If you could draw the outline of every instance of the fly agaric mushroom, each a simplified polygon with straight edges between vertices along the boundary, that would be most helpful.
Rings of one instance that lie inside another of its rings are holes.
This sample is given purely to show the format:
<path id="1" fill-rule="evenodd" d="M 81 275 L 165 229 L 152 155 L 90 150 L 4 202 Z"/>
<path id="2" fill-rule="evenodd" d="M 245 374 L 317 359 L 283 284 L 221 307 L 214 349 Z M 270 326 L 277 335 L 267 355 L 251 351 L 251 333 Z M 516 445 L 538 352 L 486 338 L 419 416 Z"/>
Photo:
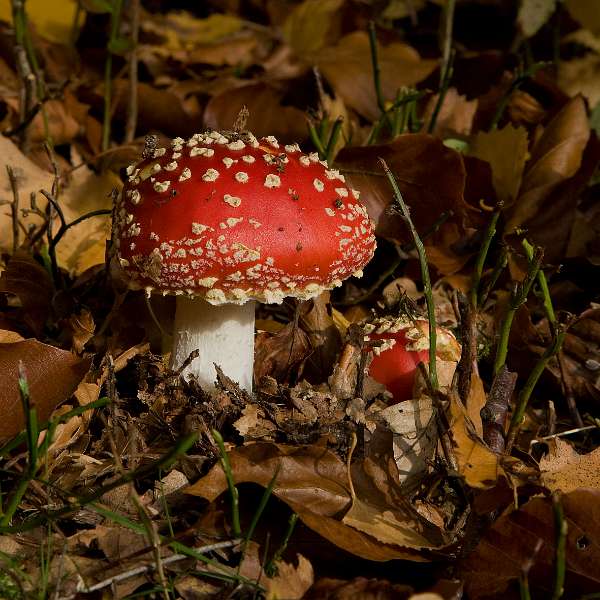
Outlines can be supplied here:
<path id="1" fill-rule="evenodd" d="M 382 344 L 373 348 L 374 356 L 369 368 L 369 375 L 384 386 L 393 394 L 393 404 L 414 398 L 414 390 L 420 362 L 429 363 L 429 338 L 428 321 L 423 319 L 411 320 L 405 317 L 394 319 L 378 319 L 366 325 L 367 340 L 381 340 Z M 440 383 L 442 386 L 450 384 L 461 353 L 460 345 L 452 333 L 444 327 L 436 327 L 437 336 L 436 351 Z M 440 362 L 449 368 L 439 369 Z"/>
<path id="2" fill-rule="evenodd" d="M 342 175 L 319 159 L 317 153 L 303 154 L 297 144 L 282 146 L 271 136 L 258 140 L 250 133 L 212 131 L 194 135 L 187 141 L 176 137 L 169 150 L 159 147 L 139 163 L 127 168 L 129 179 L 116 203 L 113 230 L 114 254 L 130 288 L 177 295 L 172 367 L 180 367 L 194 349 L 201 353 L 186 370 L 195 374 L 202 385 L 212 385 L 215 379 L 214 363 L 220 365 L 223 372 L 249 391 L 252 387 L 255 301 L 278 303 L 289 296 L 306 300 L 338 285 L 351 275 L 359 276 L 376 249 L 373 227 L 357 191 L 348 188 Z"/>

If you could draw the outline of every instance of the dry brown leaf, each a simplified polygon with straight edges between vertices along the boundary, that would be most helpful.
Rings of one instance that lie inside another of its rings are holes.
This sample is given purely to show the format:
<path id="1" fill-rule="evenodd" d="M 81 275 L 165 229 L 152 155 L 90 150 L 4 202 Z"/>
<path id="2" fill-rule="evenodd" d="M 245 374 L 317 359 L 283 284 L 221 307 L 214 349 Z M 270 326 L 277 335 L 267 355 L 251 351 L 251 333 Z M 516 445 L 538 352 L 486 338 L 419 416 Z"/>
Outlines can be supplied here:
<path id="1" fill-rule="evenodd" d="M 514 127 L 510 124 L 502 129 L 497 129 L 487 132 L 478 132 L 471 141 L 469 151 L 470 155 L 486 161 L 491 165 L 493 183 L 498 199 L 504 202 L 506 208 L 512 205 L 516 198 L 520 187 L 523 173 L 528 154 L 528 133 L 524 127 Z"/>
<path id="2" fill-rule="evenodd" d="M 299 375 L 299 367 L 308 356 L 312 349 L 309 336 L 291 321 L 285 327 L 275 334 L 261 333 L 257 334 L 255 344 L 254 378 L 257 383 L 265 376 L 270 376 L 282 382 L 287 381 L 291 378 L 296 379 Z"/>
<path id="3" fill-rule="evenodd" d="M 299 325 L 307 335 L 313 351 L 309 357 L 304 368 L 304 373 L 309 381 L 323 381 L 331 374 L 333 366 L 338 356 L 341 344 L 341 335 L 334 321 L 329 291 L 325 291 L 319 296 L 305 303 L 301 307 Z"/>
<path id="4" fill-rule="evenodd" d="M 460 154 L 444 146 L 441 140 L 426 134 L 403 134 L 390 143 L 365 147 L 346 147 L 338 154 L 335 164 L 344 174 L 350 185 L 361 192 L 361 200 L 367 207 L 370 217 L 375 221 L 379 235 L 403 242 L 411 238 L 400 215 L 391 215 L 385 212 L 393 197 L 393 192 L 379 162 L 378 157 L 384 158 L 394 174 L 405 200 L 411 211 L 411 216 L 418 231 L 422 232 L 431 227 L 444 211 L 452 210 L 459 222 L 465 219 L 470 210 L 463 197 L 466 179 L 465 167 Z"/>
<path id="5" fill-rule="evenodd" d="M 296 506 L 323 516 L 333 516 L 348 506 L 350 499 L 345 483 L 346 479 L 345 466 L 331 451 L 319 446 L 296 447 L 264 443 L 256 443 L 231 450 L 228 454 L 236 483 L 251 482 L 267 487 L 279 466 L 279 472 L 273 491 L 275 495 L 291 505 Z M 186 490 L 189 494 L 202 496 L 210 501 L 215 500 L 228 486 L 221 466 L 217 463 L 208 474 Z"/>
<path id="6" fill-rule="evenodd" d="M 231 129 L 242 107 L 246 106 L 249 112 L 247 123 L 247 128 L 258 136 L 273 135 L 285 142 L 290 143 L 297 142 L 307 137 L 307 130 L 305 116 L 301 110 L 292 106 L 282 106 L 281 102 L 284 94 L 270 85 L 263 83 L 255 83 L 225 90 L 213 96 L 206 106 L 204 114 L 204 121 L 207 126 L 216 129 Z"/>
<path id="7" fill-rule="evenodd" d="M 433 134 L 443 139 L 457 135 L 470 135 L 478 103 L 478 99 L 468 100 L 465 95 L 460 95 L 455 87 L 451 87 L 447 91 L 438 113 Z M 429 125 L 439 97 L 438 93 L 429 99 L 425 107 L 423 115 L 423 131 L 429 131 Z"/>
<path id="8" fill-rule="evenodd" d="M 426 560 L 410 547 L 382 543 L 368 535 L 336 519 L 337 515 L 349 506 L 351 499 L 348 489 L 346 467 L 338 457 L 323 447 L 315 446 L 295 447 L 261 442 L 233 449 L 228 453 L 235 483 L 252 482 L 267 487 L 279 466 L 279 473 L 273 489 L 273 494 L 288 504 L 308 527 L 334 544 L 356 555 L 372 560 L 381 561 L 402 558 L 413 560 Z M 185 490 L 190 494 L 202 496 L 211 502 L 227 489 L 227 482 L 220 464 L 216 464 L 207 475 Z M 385 506 L 385 500 L 380 510 L 388 510 L 394 515 L 388 518 L 407 526 L 411 521 L 420 532 L 424 524 L 413 514 L 406 514 L 402 508 L 394 505 Z M 361 482 L 354 481 L 357 492 L 368 507 L 371 515 L 377 515 L 377 506 L 373 507 L 372 497 L 382 498 L 381 493 L 373 491 L 372 480 L 367 479 L 363 495 Z M 437 530 L 429 529 L 428 533 L 434 538 L 441 539 Z M 408 532 L 401 540 L 408 542 L 411 538 Z"/>
<path id="9" fill-rule="evenodd" d="M 17 434 L 26 425 L 22 408 L 18 385 L 18 362 L 23 362 L 27 376 L 32 404 L 36 406 L 38 418 L 40 422 L 48 419 L 53 410 L 73 393 L 89 368 L 90 360 L 82 360 L 70 353 L 55 347 L 31 339 L 19 342 L 0 344 L 0 371 L 4 375 L 0 381 L 0 398 L 2 403 L 0 407 L 0 438 L 8 438 Z"/>
<path id="10" fill-rule="evenodd" d="M 531 157 L 525 170 L 517 201 L 509 215 L 506 228 L 509 233 L 523 225 L 543 209 L 550 209 L 544 205 L 552 191 L 561 183 L 575 175 L 581 164 L 582 158 L 590 133 L 585 104 L 580 95 L 570 101 L 551 121 L 531 150 Z"/>
<path id="11" fill-rule="evenodd" d="M 30 253 L 19 250 L 9 258 L 6 269 L 0 276 L 0 292 L 18 297 L 20 305 L 16 318 L 16 323 L 25 324 L 35 336 L 41 336 L 51 310 L 51 304 L 54 293 L 53 284 L 48 273 L 41 264 L 36 261 Z"/>
<path id="12" fill-rule="evenodd" d="M 531 500 L 520 509 L 500 517 L 488 531 L 475 550 L 462 565 L 462 573 L 465 580 L 467 597 L 485 600 L 519 600 L 518 581 L 524 566 L 531 560 L 532 566 L 528 574 L 531 595 L 535 598 L 551 598 L 554 584 L 556 538 L 553 512 L 550 499 L 537 497 Z M 569 598 L 577 598 L 600 589 L 600 580 L 598 568 L 600 561 L 600 494 L 599 490 L 581 489 L 562 496 L 563 511 L 567 524 L 565 589 Z M 539 539 L 543 543 L 536 553 Z"/>
<path id="13" fill-rule="evenodd" d="M 272 577 L 268 577 L 263 571 L 264 558 L 261 553 L 261 549 L 258 544 L 251 542 L 245 547 L 243 560 L 239 570 L 240 574 L 251 580 L 260 581 L 265 590 L 267 600 L 300 600 L 312 585 L 314 581 L 314 574 L 312 565 L 301 553 L 296 555 L 297 565 L 280 560 L 276 564 L 278 573 Z"/>
<path id="14" fill-rule="evenodd" d="M 384 544 L 409 548 L 417 550 L 438 548 L 439 544 L 434 543 L 419 531 L 419 523 L 414 519 L 409 519 L 398 511 L 393 511 L 367 503 L 357 497 L 353 499 L 352 506 L 344 516 L 342 522 L 373 537 Z"/>
<path id="15" fill-rule="evenodd" d="M 499 456 L 490 449 L 477 434 L 476 430 L 459 398 L 454 394 L 449 394 L 450 403 L 448 415 L 454 456 L 457 462 L 458 471 L 468 485 L 475 488 L 490 488 L 495 484 L 501 471 Z"/>
<path id="16" fill-rule="evenodd" d="M 549 453 L 540 460 L 540 468 L 542 481 L 545 486 L 552 491 L 560 491 L 564 493 L 568 493 L 579 488 L 589 488 L 600 489 L 600 448 L 583 455 L 577 453 L 570 444 L 558 438 L 549 441 Z"/>
<path id="17" fill-rule="evenodd" d="M 362 116 L 371 121 L 377 120 L 379 113 L 373 83 L 370 47 L 367 33 L 363 31 L 356 31 L 347 35 L 335 46 L 322 49 L 315 57 L 315 62 L 333 88 L 337 96 L 341 97 L 346 105 L 354 109 Z M 421 59 L 416 50 L 406 44 L 396 42 L 385 46 L 378 45 L 378 54 L 383 95 L 385 99 L 390 100 L 394 98 L 398 89 L 404 86 L 412 86 L 426 78 L 436 67 L 437 61 Z"/>
<path id="18" fill-rule="evenodd" d="M 340 10 L 346 0 L 305 0 L 299 4 L 295 6 L 284 23 L 282 29 L 284 39 L 293 49 L 297 56 L 304 58 L 309 57 L 324 46 L 329 45 L 336 39 L 341 19 Z"/>

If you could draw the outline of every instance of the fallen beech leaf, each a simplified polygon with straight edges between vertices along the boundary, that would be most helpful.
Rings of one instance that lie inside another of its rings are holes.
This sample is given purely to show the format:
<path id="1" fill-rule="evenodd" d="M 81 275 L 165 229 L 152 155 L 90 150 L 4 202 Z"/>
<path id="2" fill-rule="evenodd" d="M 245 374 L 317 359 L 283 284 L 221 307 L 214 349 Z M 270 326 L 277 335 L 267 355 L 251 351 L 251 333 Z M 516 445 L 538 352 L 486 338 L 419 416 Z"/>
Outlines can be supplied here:
<path id="1" fill-rule="evenodd" d="M 29 384 L 31 400 L 36 406 L 39 421 L 47 420 L 54 409 L 73 393 L 89 368 L 91 360 L 78 358 L 69 352 L 31 339 L 19 342 L 0 344 L 0 372 L 4 374 L 0 382 L 1 415 L 0 424 L 0 438 L 8 438 L 17 434 L 25 425 L 18 385 L 18 365 L 20 360 L 24 364 Z"/>
<path id="2" fill-rule="evenodd" d="M 326 45 L 330 45 L 333 40 L 332 30 L 335 24 L 340 21 L 339 11 L 345 0 L 305 0 L 294 7 L 283 25 L 282 31 L 284 39 L 293 49 L 297 56 L 305 58 Z"/>
<path id="3" fill-rule="evenodd" d="M 456 135 L 470 135 L 478 103 L 477 99 L 471 100 L 467 100 L 466 95 L 460 95 L 455 87 L 451 87 L 447 91 L 440 108 L 437 117 L 434 131 L 432 133 L 442 139 Z M 429 125 L 439 97 L 438 93 L 429 99 L 424 110 L 423 117 L 424 122 L 423 131 L 429 131 Z"/>
<path id="4" fill-rule="evenodd" d="M 563 440 L 557 438 L 549 441 L 549 453 L 540 460 L 540 468 L 542 481 L 545 486 L 552 491 L 560 491 L 566 494 L 579 488 L 591 488 L 600 489 L 600 448 L 584 455 L 578 454 L 572 446 Z"/>
<path id="5" fill-rule="evenodd" d="M 392 200 L 393 194 L 389 183 L 383 172 L 378 157 L 384 158 L 394 174 L 405 200 L 411 211 L 411 217 L 420 232 L 427 230 L 444 211 L 452 210 L 459 221 L 465 219 L 470 209 L 463 197 L 466 178 L 465 168 L 460 154 L 444 146 L 441 140 L 426 134 L 403 134 L 388 144 L 363 147 L 347 147 L 341 150 L 336 158 L 335 166 L 343 172 L 350 185 L 361 192 L 361 200 L 367 207 L 370 217 L 375 221 L 378 235 L 399 241 L 411 239 L 403 220 L 399 215 L 389 215 L 385 210 Z"/>
<path id="6" fill-rule="evenodd" d="M 346 479 L 345 465 L 331 451 L 319 446 L 296 447 L 266 443 L 257 443 L 233 449 L 229 453 L 229 458 L 236 483 L 251 482 L 267 487 L 279 465 L 280 470 L 272 493 L 290 505 L 298 506 L 322 516 L 333 516 L 348 506 L 350 499 L 345 483 Z M 187 489 L 187 493 L 201 496 L 210 501 L 215 500 L 228 486 L 221 466 L 217 463 L 207 475 Z"/>
<path id="7" fill-rule="evenodd" d="M 206 106 L 204 114 L 204 121 L 207 127 L 218 129 L 231 129 L 242 107 L 246 106 L 249 112 L 247 123 L 247 128 L 258 136 L 274 135 L 284 141 L 290 143 L 301 141 L 307 137 L 307 132 L 305 116 L 301 110 L 292 106 L 282 106 L 281 102 L 284 94 L 273 87 L 264 83 L 257 83 L 226 90 L 212 97 Z"/>
<path id="8" fill-rule="evenodd" d="M 585 104 L 581 96 L 576 96 L 552 119 L 531 151 L 531 157 L 525 170 L 517 201 L 509 214 L 506 230 L 510 232 L 523 225 L 542 210 L 551 192 L 562 182 L 574 176 L 581 164 L 582 158 L 590 133 Z"/>
<path id="9" fill-rule="evenodd" d="M 333 88 L 337 96 L 341 97 L 346 105 L 354 109 L 362 116 L 371 121 L 375 121 L 379 115 L 373 83 L 371 57 L 368 34 L 363 31 L 356 31 L 347 35 L 335 46 L 322 49 L 315 57 L 315 62 Z M 421 59 L 417 51 L 407 44 L 394 42 L 386 46 L 377 45 L 383 95 L 385 99 L 389 100 L 394 98 L 398 89 L 404 86 L 410 87 L 426 78 L 436 67 L 438 61 Z"/>
<path id="10" fill-rule="evenodd" d="M 16 296 L 20 303 L 19 317 L 26 326 L 37 336 L 41 335 L 51 310 L 51 304 L 54 293 L 53 284 L 45 268 L 32 257 L 32 255 L 24 251 L 18 250 L 8 261 L 6 269 L 0 276 L 0 292 Z"/>
<path id="11" fill-rule="evenodd" d="M 499 518 L 485 535 L 475 550 L 462 565 L 462 573 L 466 583 L 467 597 L 485 600 L 518 600 L 519 594 L 518 580 L 523 568 L 530 560 L 533 564 L 528 576 L 532 598 L 550 598 L 553 592 L 556 537 L 553 512 L 550 499 L 537 497 L 529 501 L 521 508 Z M 565 589 L 569 598 L 580 598 L 583 594 L 596 592 L 600 587 L 600 578 L 598 568 L 600 561 L 600 492 L 596 489 L 578 489 L 562 496 L 564 514 L 567 524 Z M 536 553 L 539 539 L 543 543 Z"/>
<path id="12" fill-rule="evenodd" d="M 254 378 L 257 383 L 265 376 L 270 376 L 279 381 L 286 382 L 290 377 L 297 378 L 300 366 L 310 353 L 312 349 L 308 335 L 291 321 L 285 327 L 275 334 L 259 333 L 256 338 L 255 347 Z"/>
<path id="13" fill-rule="evenodd" d="M 354 554 L 370 560 L 382 561 L 402 558 L 421 561 L 426 559 L 412 548 L 383 543 L 334 518 L 350 505 L 351 499 L 347 486 L 346 467 L 338 457 L 323 447 L 315 446 L 295 447 L 262 442 L 235 448 L 228 453 L 235 483 L 252 482 L 265 487 L 269 484 L 278 466 L 279 472 L 272 493 L 290 506 L 307 526 L 332 543 Z M 227 482 L 221 466 L 216 463 L 207 475 L 188 488 L 186 492 L 212 501 L 227 490 Z M 408 523 L 408 517 L 403 518 L 404 513 L 402 508 L 390 505 L 381 507 L 394 512 L 394 519 L 398 522 Z M 382 497 L 380 493 L 366 488 L 364 497 Z M 372 481 L 367 479 L 366 484 L 372 487 Z M 422 527 L 423 523 L 415 523 L 416 526 Z M 410 540 L 407 533 L 405 540 Z M 371 508 L 372 514 L 377 513 Z M 355 487 L 360 488 L 355 481 Z"/>
<path id="14" fill-rule="evenodd" d="M 263 571 L 264 558 L 261 554 L 261 549 L 257 543 L 251 542 L 245 547 L 244 554 L 239 573 L 250 580 L 260 581 L 262 586 L 266 589 L 266 600 L 276 600 L 280 599 L 293 600 L 301 600 L 314 581 L 314 574 L 312 564 L 301 554 L 296 554 L 297 565 L 281 560 L 276 563 L 277 569 L 276 576 L 268 577 Z"/>
<path id="15" fill-rule="evenodd" d="M 381 542 L 394 546 L 408 547 L 414 549 L 433 549 L 440 546 L 433 543 L 419 531 L 419 523 L 414 519 L 399 518 L 399 511 L 394 512 L 364 502 L 358 498 L 354 498 L 351 508 L 343 517 L 342 522 L 360 531 L 365 532 Z"/>
<path id="16" fill-rule="evenodd" d="M 471 421 L 462 403 L 455 393 L 449 395 L 450 402 L 448 418 L 454 455 L 457 461 L 458 472 L 464 477 L 466 483 L 472 487 L 485 489 L 493 486 L 498 478 L 500 471 L 499 456 L 490 449 L 477 434 L 476 428 Z"/>
<path id="17" fill-rule="evenodd" d="M 487 132 L 478 132 L 471 141 L 469 149 L 469 155 L 487 161 L 491 166 L 493 183 L 498 199 L 504 202 L 505 209 L 513 204 L 517 196 L 521 183 L 523 172 L 528 154 L 528 133 L 524 127 L 514 127 L 510 124 L 502 129 L 497 129 Z"/>

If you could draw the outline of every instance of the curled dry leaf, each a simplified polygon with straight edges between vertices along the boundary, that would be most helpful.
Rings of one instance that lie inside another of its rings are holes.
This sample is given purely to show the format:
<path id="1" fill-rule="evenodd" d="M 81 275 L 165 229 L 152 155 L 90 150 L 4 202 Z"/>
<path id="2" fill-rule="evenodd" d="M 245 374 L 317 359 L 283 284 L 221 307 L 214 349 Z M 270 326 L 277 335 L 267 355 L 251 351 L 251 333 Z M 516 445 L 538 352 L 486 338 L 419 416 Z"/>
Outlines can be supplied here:
<path id="1" fill-rule="evenodd" d="M 301 110 L 292 106 L 282 106 L 282 99 L 284 94 L 272 86 L 265 83 L 256 83 L 226 90 L 213 96 L 205 107 L 204 122 L 207 127 L 218 129 L 228 129 L 232 128 L 241 109 L 246 106 L 249 112 L 246 127 L 258 136 L 273 135 L 285 142 L 291 143 L 300 141 L 306 138 L 307 134 L 305 115 Z"/>
<path id="2" fill-rule="evenodd" d="M 581 96 L 577 96 L 570 101 L 550 122 L 531 150 L 531 157 L 527 164 L 517 199 L 508 217 L 507 231 L 511 232 L 525 224 L 545 207 L 551 193 L 559 184 L 575 175 L 581 164 L 583 155 L 590 133 L 585 104 Z"/>
<path id="3" fill-rule="evenodd" d="M 235 482 L 254 482 L 266 488 L 279 466 L 279 472 L 272 493 L 290 506 L 307 526 L 334 544 L 358 556 L 377 561 L 405 558 L 411 560 L 426 560 L 411 545 L 420 548 L 432 544 L 429 537 L 423 538 L 423 522 L 399 506 L 386 505 L 384 500 L 377 506 L 372 499 L 382 495 L 371 490 L 373 481 L 366 479 L 367 485 L 362 495 L 362 486 L 355 481 L 356 492 L 362 499 L 352 514 L 353 525 L 359 525 L 364 529 L 372 529 L 369 535 L 337 519 L 338 514 L 349 506 L 351 502 L 345 465 L 337 456 L 325 448 L 317 446 L 296 447 L 267 443 L 257 443 L 233 449 L 228 453 Z M 211 501 L 227 490 L 227 482 L 221 466 L 217 463 L 207 475 L 185 490 L 191 494 L 201 496 Z M 380 531 L 385 538 L 383 543 L 371 535 Z M 395 530 L 397 534 L 396 543 L 390 543 Z M 434 535 L 430 527 L 426 533 Z M 374 525 L 373 518 L 378 518 L 378 523 Z"/>
<path id="4" fill-rule="evenodd" d="M 453 452 L 457 463 L 458 471 L 468 485 L 475 488 L 492 488 L 501 472 L 500 457 L 489 448 L 478 435 L 477 429 L 469 417 L 463 404 L 455 393 L 450 393 L 449 398 L 450 402 L 448 415 Z"/>
<path id="5" fill-rule="evenodd" d="M 312 350 L 310 340 L 307 334 L 291 321 L 282 329 L 273 335 L 265 332 L 257 334 L 255 345 L 254 376 L 255 382 L 260 382 L 263 377 L 268 375 L 281 382 L 289 380 L 290 376 L 294 373 L 294 379 L 298 377 L 299 367 L 306 359 Z"/>
<path id="6" fill-rule="evenodd" d="M 315 62 L 333 88 L 337 96 L 341 97 L 346 105 L 370 121 L 374 121 L 380 116 L 374 89 L 369 38 L 365 31 L 356 31 L 343 37 L 336 46 L 324 48 L 315 55 Z M 424 79 L 435 69 L 437 61 L 421 59 L 417 51 L 407 44 L 395 42 L 385 46 L 377 45 L 383 95 L 387 101 L 394 98 L 398 89 L 413 86 Z"/>
<path id="7" fill-rule="evenodd" d="M 572 446 L 563 440 L 557 438 L 549 441 L 549 453 L 540 460 L 540 467 L 542 482 L 549 490 L 567 493 L 580 488 L 589 488 L 600 489 L 600 448 L 586 454 L 578 454 Z"/>
<path id="8" fill-rule="evenodd" d="M 552 597 L 554 581 L 556 536 L 551 499 L 538 497 L 531 500 L 520 509 L 500 517 L 486 534 L 475 550 L 462 565 L 462 573 L 466 583 L 466 591 L 469 597 L 485 600 L 515 600 L 520 599 L 518 581 L 525 565 L 532 563 L 528 578 L 532 597 L 547 598 Z M 578 489 L 562 496 L 564 516 L 568 526 L 565 552 L 566 566 L 565 590 L 568 590 L 569 598 L 578 598 L 587 593 L 597 592 L 600 587 L 600 578 L 598 568 L 600 556 L 600 492 L 596 489 Z"/>
<path id="9" fill-rule="evenodd" d="M 69 352 L 31 339 L 18 342 L 0 344 L 0 370 L 3 374 L 0 384 L 0 397 L 1 401 L 0 412 L 0 438 L 8 438 L 17 434 L 25 425 L 18 385 L 18 365 L 22 360 L 27 375 L 32 403 L 36 406 L 39 421 L 47 420 L 54 409 L 72 394 L 89 369 L 90 360 L 78 358 Z"/>

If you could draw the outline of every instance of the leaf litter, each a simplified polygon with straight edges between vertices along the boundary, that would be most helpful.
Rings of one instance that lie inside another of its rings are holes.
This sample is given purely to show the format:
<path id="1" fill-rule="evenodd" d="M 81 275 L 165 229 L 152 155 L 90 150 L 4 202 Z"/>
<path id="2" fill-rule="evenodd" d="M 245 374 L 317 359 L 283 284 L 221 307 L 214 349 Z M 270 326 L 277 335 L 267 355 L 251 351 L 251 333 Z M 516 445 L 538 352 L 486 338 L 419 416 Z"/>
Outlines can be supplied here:
<path id="1" fill-rule="evenodd" d="M 166 3 L 87 0 L 51 11 L 42 3 L 13 1 L 0 30 L 5 49 L 0 54 L 0 148 L 6 167 L 0 174 L 0 396 L 2 473 L 0 597 L 77 598 L 94 594 L 180 598 L 518 598 L 527 587 L 534 597 L 577 597 L 598 591 L 598 412 L 600 360 L 597 180 L 600 146 L 589 116 L 598 111 L 598 16 L 583 2 L 521 2 L 507 21 L 504 2 L 364 2 L 344 0 L 277 2 L 210 2 L 183 12 Z M 379 247 L 363 276 L 310 300 L 258 305 L 253 392 L 244 391 L 219 368 L 214 391 L 170 368 L 174 299 L 127 290 L 110 267 L 110 213 L 131 162 L 138 161 L 155 134 L 161 146 L 207 128 L 233 130 L 244 108 L 246 129 L 319 153 L 360 195 L 376 228 Z M 438 324 L 452 329 L 463 348 L 460 363 L 438 359 L 439 385 L 426 367 L 418 375 L 411 397 L 393 405 L 390 392 L 369 374 L 373 354 L 386 351 L 386 340 L 367 335 L 380 318 L 401 318 L 417 332 L 411 342 L 423 350 L 431 345 L 427 332 L 415 326 L 431 301 Z M 387 162 L 425 249 L 426 264 L 379 161 Z M 434 280 L 431 295 L 425 285 L 425 266 Z"/>

